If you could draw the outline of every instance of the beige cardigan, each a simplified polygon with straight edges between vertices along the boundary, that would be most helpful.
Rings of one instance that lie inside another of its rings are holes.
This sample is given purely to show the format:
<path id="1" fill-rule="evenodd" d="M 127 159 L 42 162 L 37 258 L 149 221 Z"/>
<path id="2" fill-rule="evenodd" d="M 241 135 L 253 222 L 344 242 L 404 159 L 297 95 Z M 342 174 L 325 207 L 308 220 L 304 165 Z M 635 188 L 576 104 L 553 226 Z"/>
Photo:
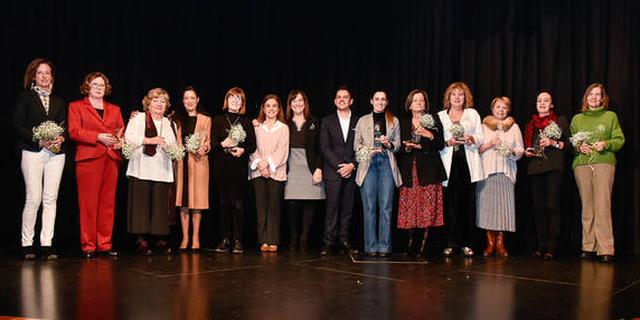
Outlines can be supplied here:
<path id="1" fill-rule="evenodd" d="M 396 152 L 400 149 L 401 144 L 399 120 L 394 116 L 393 124 L 390 128 L 388 124 L 386 129 L 387 137 L 393 145 L 393 149 L 386 149 L 385 152 L 387 153 L 395 184 L 397 188 L 402 185 L 402 179 L 394 154 Z M 358 121 L 355 129 L 354 150 L 356 152 L 364 147 L 372 148 L 374 144 L 374 125 L 373 114 L 371 113 L 361 117 Z M 371 158 L 369 156 L 367 159 L 359 163 L 358 166 L 355 181 L 358 186 L 361 186 L 364 181 L 369 168 Z"/>
<path id="2" fill-rule="evenodd" d="M 182 159 L 177 162 L 177 169 L 176 206 L 184 206 L 193 209 L 209 209 L 209 159 L 208 155 L 200 156 L 188 153 L 187 158 L 188 164 L 188 179 L 187 179 L 189 194 L 188 202 L 183 205 L 183 183 L 184 179 L 183 166 L 183 160 Z M 211 122 L 211 118 L 201 114 L 197 114 L 196 124 L 194 132 L 199 134 L 203 138 L 201 142 L 201 146 L 205 146 L 208 152 L 211 148 L 210 144 Z M 177 130 L 178 143 L 183 144 L 186 137 L 182 137 L 181 129 L 179 126 Z"/>

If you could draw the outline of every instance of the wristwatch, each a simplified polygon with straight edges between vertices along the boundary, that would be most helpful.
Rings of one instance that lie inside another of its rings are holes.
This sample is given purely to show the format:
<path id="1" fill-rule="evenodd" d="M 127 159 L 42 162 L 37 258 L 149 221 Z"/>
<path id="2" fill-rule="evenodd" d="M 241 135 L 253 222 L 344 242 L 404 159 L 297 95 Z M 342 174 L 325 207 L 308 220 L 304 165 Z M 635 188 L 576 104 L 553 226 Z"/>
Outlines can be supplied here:
<path id="1" fill-rule="evenodd" d="M 560 143 L 558 142 L 556 142 L 554 146 L 555 148 L 559 149 L 560 147 Z"/>

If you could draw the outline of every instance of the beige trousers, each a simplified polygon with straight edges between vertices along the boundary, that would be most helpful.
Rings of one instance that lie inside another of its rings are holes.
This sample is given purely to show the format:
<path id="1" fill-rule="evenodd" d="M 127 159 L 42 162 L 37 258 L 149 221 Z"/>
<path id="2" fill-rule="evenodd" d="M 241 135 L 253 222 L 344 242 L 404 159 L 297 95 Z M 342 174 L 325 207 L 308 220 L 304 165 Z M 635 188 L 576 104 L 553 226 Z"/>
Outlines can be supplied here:
<path id="1" fill-rule="evenodd" d="M 580 165 L 573 170 L 580 195 L 582 207 L 582 251 L 597 252 L 597 255 L 614 255 L 614 240 L 612 227 L 611 210 L 611 196 L 614 180 L 615 166 L 607 164 Z"/>

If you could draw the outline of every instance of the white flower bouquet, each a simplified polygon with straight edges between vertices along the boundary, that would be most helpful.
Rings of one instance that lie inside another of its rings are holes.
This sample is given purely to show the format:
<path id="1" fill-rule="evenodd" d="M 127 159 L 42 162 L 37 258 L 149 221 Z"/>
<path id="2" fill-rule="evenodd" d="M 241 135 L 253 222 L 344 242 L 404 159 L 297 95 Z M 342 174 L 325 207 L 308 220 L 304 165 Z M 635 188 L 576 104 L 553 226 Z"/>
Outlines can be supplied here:
<path id="1" fill-rule="evenodd" d="M 192 153 L 196 153 L 199 148 L 200 148 L 201 142 L 202 139 L 198 133 L 194 133 L 189 135 L 184 139 L 184 146 L 186 151 Z"/>
<path id="2" fill-rule="evenodd" d="M 163 147 L 163 149 L 166 155 L 172 160 L 178 160 L 184 158 L 185 154 L 185 148 L 181 145 L 176 144 L 174 145 L 167 145 Z"/>
<path id="3" fill-rule="evenodd" d="M 423 114 L 420 118 L 420 126 L 421 126 L 426 129 L 436 129 L 435 121 L 432 115 L 427 113 L 425 114 Z"/>
<path id="4" fill-rule="evenodd" d="M 244 129 L 241 124 L 234 124 L 236 125 L 232 125 L 228 131 L 228 137 L 237 144 L 245 141 L 247 135 Z"/>
<path id="5" fill-rule="evenodd" d="M 548 125 L 544 128 L 540 134 L 540 138 L 547 138 L 556 140 L 561 138 L 562 133 L 562 129 L 558 126 L 556 122 L 552 121 L 550 121 Z"/>
<path id="6" fill-rule="evenodd" d="M 53 121 L 47 120 L 32 129 L 33 135 L 33 141 L 55 141 L 58 137 L 64 133 L 64 128 L 58 124 Z M 52 145 L 51 151 L 57 154 L 60 150 L 59 146 Z"/>
<path id="7" fill-rule="evenodd" d="M 503 141 L 502 142 L 495 146 L 495 151 L 501 156 L 506 158 L 514 155 L 514 149 L 507 143 Z"/>
<path id="8" fill-rule="evenodd" d="M 132 159 L 134 151 L 139 147 L 140 147 L 140 145 L 136 145 L 125 141 L 122 145 L 121 152 L 125 159 L 130 160 Z"/>
<path id="9" fill-rule="evenodd" d="M 355 158 L 358 163 L 368 160 L 369 154 L 372 149 L 373 148 L 367 147 L 363 147 L 356 151 Z"/>
<path id="10" fill-rule="evenodd" d="M 454 139 L 459 141 L 463 139 L 464 137 L 465 130 L 463 126 L 459 123 L 453 123 L 449 130 L 451 133 Z M 458 144 L 454 146 L 454 151 L 457 151 L 459 148 Z"/>

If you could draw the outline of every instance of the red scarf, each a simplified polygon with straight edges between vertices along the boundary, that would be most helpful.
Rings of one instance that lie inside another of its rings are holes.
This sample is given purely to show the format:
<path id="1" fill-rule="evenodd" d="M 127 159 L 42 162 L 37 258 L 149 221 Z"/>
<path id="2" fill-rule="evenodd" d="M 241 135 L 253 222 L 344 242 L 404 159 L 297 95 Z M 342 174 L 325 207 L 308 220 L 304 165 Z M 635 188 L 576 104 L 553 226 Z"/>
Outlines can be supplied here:
<path id="1" fill-rule="evenodd" d="M 531 119 L 527 124 L 525 132 L 525 144 L 526 148 L 532 147 L 532 141 L 534 129 L 542 130 L 548 125 L 550 121 L 558 122 L 557 115 L 551 110 L 547 116 L 541 117 L 536 114 L 533 114 Z"/>

